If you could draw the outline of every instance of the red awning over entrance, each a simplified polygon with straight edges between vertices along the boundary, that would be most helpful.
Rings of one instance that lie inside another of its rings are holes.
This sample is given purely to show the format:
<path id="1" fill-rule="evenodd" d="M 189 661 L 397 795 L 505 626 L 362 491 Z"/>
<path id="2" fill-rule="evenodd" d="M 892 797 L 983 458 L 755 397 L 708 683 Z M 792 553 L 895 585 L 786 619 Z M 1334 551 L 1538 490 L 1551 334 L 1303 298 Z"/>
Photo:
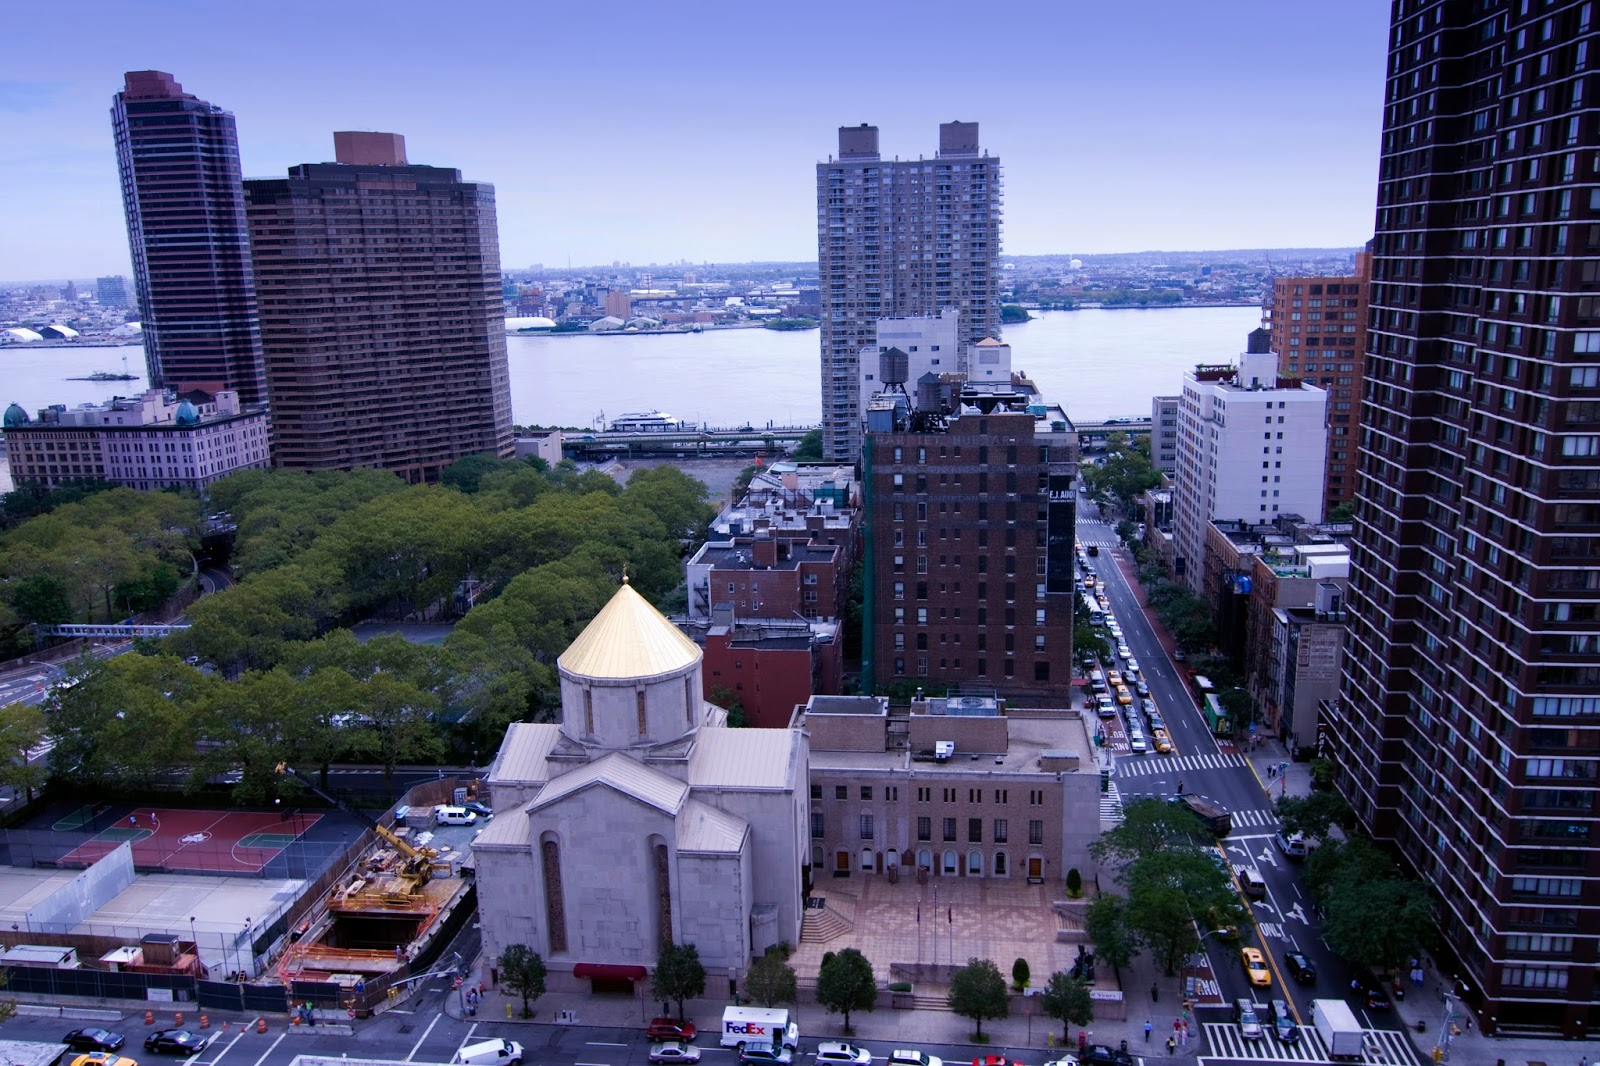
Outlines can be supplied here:
<path id="1" fill-rule="evenodd" d="M 573 977 L 584 979 L 634 981 L 644 979 L 647 975 L 646 967 L 629 965 L 579 963 L 574 966 Z"/>

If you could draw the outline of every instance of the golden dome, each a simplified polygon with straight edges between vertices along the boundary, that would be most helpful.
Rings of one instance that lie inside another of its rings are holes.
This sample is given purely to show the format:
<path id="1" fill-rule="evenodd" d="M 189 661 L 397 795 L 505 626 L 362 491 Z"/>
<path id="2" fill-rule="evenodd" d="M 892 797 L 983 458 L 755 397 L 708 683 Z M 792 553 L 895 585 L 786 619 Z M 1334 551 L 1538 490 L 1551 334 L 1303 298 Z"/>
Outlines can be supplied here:
<path id="1" fill-rule="evenodd" d="M 650 678 L 677 671 L 697 662 L 701 656 L 699 647 L 672 624 L 629 585 L 625 583 L 557 660 L 558 666 L 566 672 L 588 678 L 605 679 Z"/>

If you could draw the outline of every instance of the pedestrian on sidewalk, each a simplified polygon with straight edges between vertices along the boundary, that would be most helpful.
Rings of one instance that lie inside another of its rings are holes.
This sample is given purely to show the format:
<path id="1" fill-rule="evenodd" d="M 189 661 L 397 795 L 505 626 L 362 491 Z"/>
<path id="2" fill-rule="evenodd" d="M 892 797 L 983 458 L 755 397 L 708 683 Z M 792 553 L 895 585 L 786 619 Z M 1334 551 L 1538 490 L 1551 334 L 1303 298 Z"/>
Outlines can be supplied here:
<path id="1" fill-rule="evenodd" d="M 1153 1028 L 1151 1021 L 1147 1019 L 1144 1025 L 1144 1034 L 1146 1043 L 1149 1044 Z"/>
<path id="2" fill-rule="evenodd" d="M 1169 1056 L 1175 1054 L 1176 1043 L 1173 1037 L 1168 1037 L 1166 1044 L 1169 1054 Z"/>

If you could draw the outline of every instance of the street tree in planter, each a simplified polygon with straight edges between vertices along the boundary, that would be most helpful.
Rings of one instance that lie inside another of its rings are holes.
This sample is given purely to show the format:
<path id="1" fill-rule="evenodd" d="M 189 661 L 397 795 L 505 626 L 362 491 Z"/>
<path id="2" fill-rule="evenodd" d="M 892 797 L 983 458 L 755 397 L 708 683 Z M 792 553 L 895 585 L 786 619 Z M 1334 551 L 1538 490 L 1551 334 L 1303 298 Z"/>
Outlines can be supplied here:
<path id="1" fill-rule="evenodd" d="M 1009 999 L 1004 978 L 992 960 L 972 958 L 967 965 L 956 971 L 952 977 L 948 1001 L 951 1011 L 959 1016 L 970 1018 L 976 1023 L 975 1042 L 984 1044 L 987 1040 L 982 1033 L 983 1020 L 1005 1018 L 1009 1012 Z"/>
<path id="2" fill-rule="evenodd" d="M 698 997 L 704 993 L 706 980 L 705 968 L 698 958 L 697 948 L 690 944 L 679 945 L 668 942 L 661 948 L 651 979 L 652 999 L 676 1002 L 680 1021 L 684 1018 L 683 1004 L 686 999 Z"/>
<path id="3" fill-rule="evenodd" d="M 1012 975 L 1013 986 L 1015 990 L 1021 992 L 1028 986 L 1030 975 L 1030 968 L 1026 958 L 1019 957 L 1013 962 Z"/>
<path id="4" fill-rule="evenodd" d="M 1084 1028 L 1091 1022 L 1093 1017 L 1093 1005 L 1089 985 L 1082 979 L 1073 977 L 1061 970 L 1051 975 L 1040 997 L 1042 1014 L 1063 1023 L 1063 1047 L 1067 1044 L 1072 1023 Z"/>
<path id="5" fill-rule="evenodd" d="M 795 970 L 788 964 L 780 948 L 772 947 L 753 964 L 744 980 L 744 989 L 751 999 L 765 1007 L 772 1008 L 780 1003 L 795 1002 L 797 998 L 797 976 Z"/>
<path id="6" fill-rule="evenodd" d="M 878 990 L 870 962 L 856 948 L 846 948 L 825 958 L 819 971 L 815 993 L 817 1002 L 823 1005 L 829 1013 L 843 1013 L 845 1034 L 851 1034 L 850 1015 L 852 1011 L 871 1011 L 875 1007 Z"/>
<path id="7" fill-rule="evenodd" d="M 526 945 L 516 944 L 507 947 L 502 953 L 499 960 L 500 979 L 509 992 L 521 998 L 523 1003 L 522 1018 L 533 1018 L 532 1003 L 544 994 L 547 974 L 547 967 L 541 956 Z"/>

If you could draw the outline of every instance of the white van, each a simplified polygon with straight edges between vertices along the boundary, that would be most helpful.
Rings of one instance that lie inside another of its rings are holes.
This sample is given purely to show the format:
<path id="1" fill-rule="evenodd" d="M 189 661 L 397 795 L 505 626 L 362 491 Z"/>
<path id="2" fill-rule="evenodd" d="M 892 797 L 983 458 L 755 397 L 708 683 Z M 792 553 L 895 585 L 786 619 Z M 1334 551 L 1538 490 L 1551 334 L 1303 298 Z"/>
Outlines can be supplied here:
<path id="1" fill-rule="evenodd" d="M 473 825 L 477 819 L 476 814 L 460 806 L 446 805 L 440 805 L 435 808 L 434 816 L 436 825 L 465 826 Z"/>
<path id="2" fill-rule="evenodd" d="M 1247 866 L 1237 866 L 1235 872 L 1240 886 L 1245 895 L 1251 898 L 1258 899 L 1265 898 L 1267 891 L 1266 884 L 1257 871 Z"/>
<path id="3" fill-rule="evenodd" d="M 457 1052 L 450 1062 L 464 1066 L 521 1066 L 523 1055 L 523 1048 L 519 1043 L 502 1039 L 492 1039 L 464 1045 Z"/>

